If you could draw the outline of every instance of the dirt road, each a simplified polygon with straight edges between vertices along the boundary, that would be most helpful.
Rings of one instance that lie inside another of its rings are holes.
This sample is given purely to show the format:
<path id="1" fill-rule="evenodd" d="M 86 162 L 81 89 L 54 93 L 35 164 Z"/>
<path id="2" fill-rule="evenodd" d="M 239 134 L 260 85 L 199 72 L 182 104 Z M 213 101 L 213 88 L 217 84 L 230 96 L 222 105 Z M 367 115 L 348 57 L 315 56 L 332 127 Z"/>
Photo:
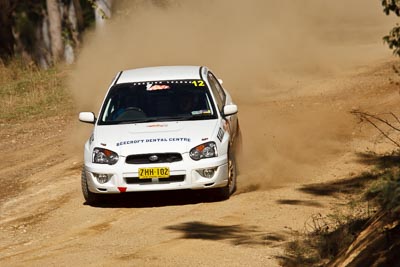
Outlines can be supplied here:
<path id="1" fill-rule="evenodd" d="M 356 152 L 387 149 L 386 145 L 376 141 L 372 129 L 364 128 L 360 131 L 355 119 L 347 113 L 353 108 L 361 108 L 380 112 L 383 104 L 394 111 L 398 110 L 399 94 L 395 76 L 388 61 L 382 61 L 353 70 L 349 73 L 316 81 L 294 81 L 294 91 L 265 94 L 257 103 L 240 103 L 241 125 L 245 143 L 245 160 L 239 179 L 238 192 L 227 201 L 215 202 L 200 192 L 178 192 L 135 194 L 114 198 L 107 205 L 96 207 L 85 205 L 80 189 L 80 178 L 82 150 L 72 152 L 67 146 L 74 118 L 55 118 L 18 125 L 0 125 L 0 146 L 3 156 L 0 166 L 0 175 L 3 189 L 0 195 L 0 266 L 161 266 L 279 266 L 278 258 L 284 254 L 284 243 L 293 239 L 293 231 L 303 231 L 311 215 L 317 213 L 326 214 L 331 212 L 332 205 L 341 201 L 336 194 L 303 190 L 315 183 L 330 182 L 336 179 L 353 177 L 368 167 L 358 162 Z"/>

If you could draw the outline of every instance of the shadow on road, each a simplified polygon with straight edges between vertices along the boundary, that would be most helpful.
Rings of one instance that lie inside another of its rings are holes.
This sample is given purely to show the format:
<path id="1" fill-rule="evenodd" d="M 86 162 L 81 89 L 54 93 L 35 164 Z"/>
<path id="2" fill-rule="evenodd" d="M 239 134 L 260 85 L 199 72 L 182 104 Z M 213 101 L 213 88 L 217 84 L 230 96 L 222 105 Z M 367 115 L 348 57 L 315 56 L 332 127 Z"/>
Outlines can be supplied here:
<path id="1" fill-rule="evenodd" d="M 235 245 L 271 245 L 275 243 L 285 241 L 285 237 L 280 234 L 264 233 L 258 230 L 256 226 L 232 225 L 215 225 L 197 221 L 194 221 L 166 227 L 166 229 L 171 230 L 178 231 L 183 233 L 182 239 L 200 239 L 218 241 L 226 240 Z"/>
<path id="2" fill-rule="evenodd" d="M 176 191 L 143 192 L 127 193 L 112 195 L 102 195 L 101 201 L 95 205 L 91 205 L 94 207 L 101 208 L 145 208 L 154 207 L 173 206 L 213 202 L 221 201 L 211 193 L 213 192 L 206 190 L 178 190 Z"/>
<path id="3" fill-rule="evenodd" d="M 377 179 L 378 174 L 364 173 L 360 175 L 352 178 L 338 180 L 330 182 L 304 185 L 298 190 L 302 191 L 302 192 L 318 196 L 336 196 L 339 194 L 351 194 L 355 193 L 364 188 L 367 182 Z"/>
<path id="4" fill-rule="evenodd" d="M 335 196 L 338 194 L 352 194 L 357 192 L 364 188 L 369 181 L 375 180 L 381 175 L 380 171 L 383 171 L 387 168 L 398 166 L 400 162 L 400 157 L 398 154 L 382 155 L 377 154 L 373 153 L 358 153 L 357 156 L 358 157 L 357 161 L 366 165 L 370 165 L 374 166 L 379 171 L 370 172 L 366 172 L 359 175 L 355 177 L 348 178 L 325 183 L 311 184 L 302 186 L 299 190 L 306 193 L 314 195 L 323 196 Z"/>
<path id="5" fill-rule="evenodd" d="M 304 206 L 319 207 L 323 207 L 323 205 L 316 201 L 308 200 L 303 200 L 285 199 L 275 201 L 279 204 L 288 205 L 300 205 Z"/>
<path id="6" fill-rule="evenodd" d="M 400 155 L 397 153 L 386 155 L 381 155 L 374 153 L 357 153 L 358 158 L 358 162 L 362 163 L 366 165 L 373 165 L 377 167 L 378 169 L 382 170 L 386 168 L 390 168 L 392 167 L 399 166 L 400 160 Z"/>

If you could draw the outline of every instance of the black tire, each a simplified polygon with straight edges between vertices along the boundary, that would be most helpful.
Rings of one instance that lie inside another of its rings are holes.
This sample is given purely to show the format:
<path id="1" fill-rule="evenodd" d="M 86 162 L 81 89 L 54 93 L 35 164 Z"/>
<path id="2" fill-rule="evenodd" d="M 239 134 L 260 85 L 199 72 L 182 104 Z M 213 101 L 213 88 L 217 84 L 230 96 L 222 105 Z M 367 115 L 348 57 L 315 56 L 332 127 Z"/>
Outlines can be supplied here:
<path id="1" fill-rule="evenodd" d="M 233 150 L 235 157 L 236 175 L 239 175 L 241 170 L 241 166 L 243 161 L 243 143 L 241 131 L 238 124 L 237 133 L 237 134 L 235 138 L 233 146 Z"/>
<path id="2" fill-rule="evenodd" d="M 232 194 L 236 191 L 237 176 L 236 169 L 236 162 L 234 154 L 230 151 L 228 153 L 228 184 L 224 187 L 220 188 L 216 188 L 216 189 L 215 193 L 217 198 L 221 200 L 225 200 L 229 199 Z"/>
<path id="3" fill-rule="evenodd" d="M 86 202 L 86 204 L 91 205 L 98 204 L 100 201 L 100 196 L 97 194 L 90 192 L 88 188 L 87 179 L 86 175 L 85 168 L 83 167 L 81 175 L 81 182 L 82 192 Z"/>

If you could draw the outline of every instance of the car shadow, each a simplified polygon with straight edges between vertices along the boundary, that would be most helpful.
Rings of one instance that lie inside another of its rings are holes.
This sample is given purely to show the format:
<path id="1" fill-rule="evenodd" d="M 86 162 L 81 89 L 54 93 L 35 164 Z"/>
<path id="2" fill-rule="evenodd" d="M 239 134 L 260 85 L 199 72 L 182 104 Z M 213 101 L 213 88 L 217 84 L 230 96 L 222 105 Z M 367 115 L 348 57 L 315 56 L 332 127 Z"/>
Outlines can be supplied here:
<path id="1" fill-rule="evenodd" d="M 137 192 L 109 195 L 101 195 L 100 201 L 96 204 L 92 204 L 89 206 L 100 208 L 146 208 L 155 207 L 174 206 L 178 206 L 202 203 L 217 202 L 221 200 L 214 196 L 212 191 L 208 190 L 178 190 L 176 191 L 165 191 L 143 192 Z M 90 205 L 86 201 L 83 205 Z"/>

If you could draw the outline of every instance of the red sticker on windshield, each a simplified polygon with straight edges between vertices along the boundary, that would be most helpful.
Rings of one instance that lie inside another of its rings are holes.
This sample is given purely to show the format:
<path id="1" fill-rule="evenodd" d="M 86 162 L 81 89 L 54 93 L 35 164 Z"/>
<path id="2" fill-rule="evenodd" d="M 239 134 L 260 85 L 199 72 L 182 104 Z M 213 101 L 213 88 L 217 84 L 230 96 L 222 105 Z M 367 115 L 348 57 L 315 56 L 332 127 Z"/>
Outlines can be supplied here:
<path id="1" fill-rule="evenodd" d="M 168 85 L 151 85 L 151 86 L 147 88 L 147 91 L 164 90 L 170 89 L 170 86 Z"/>

